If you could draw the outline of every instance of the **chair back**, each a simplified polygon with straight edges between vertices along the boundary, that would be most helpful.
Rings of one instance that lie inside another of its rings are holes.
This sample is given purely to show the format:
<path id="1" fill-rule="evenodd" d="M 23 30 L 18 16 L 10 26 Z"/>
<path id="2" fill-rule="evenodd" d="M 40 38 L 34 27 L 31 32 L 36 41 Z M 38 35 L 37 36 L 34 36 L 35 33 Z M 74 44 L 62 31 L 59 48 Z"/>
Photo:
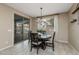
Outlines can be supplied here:
<path id="1" fill-rule="evenodd" d="M 31 33 L 31 41 L 37 41 L 38 39 L 37 40 L 38 36 L 38 33 Z"/>
<path id="2" fill-rule="evenodd" d="M 52 43 L 54 43 L 55 35 L 57 33 L 54 32 L 53 34 Z"/>
<path id="3" fill-rule="evenodd" d="M 28 39 L 31 40 L 31 35 L 32 31 L 29 30 L 28 33 Z"/>

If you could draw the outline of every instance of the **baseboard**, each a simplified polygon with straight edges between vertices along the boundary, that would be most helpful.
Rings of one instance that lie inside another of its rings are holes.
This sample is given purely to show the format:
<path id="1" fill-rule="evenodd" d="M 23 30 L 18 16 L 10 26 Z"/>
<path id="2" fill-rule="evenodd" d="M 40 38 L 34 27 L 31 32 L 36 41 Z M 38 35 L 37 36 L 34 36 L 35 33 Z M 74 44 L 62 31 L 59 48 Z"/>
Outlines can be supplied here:
<path id="1" fill-rule="evenodd" d="M 66 43 L 68 43 L 68 41 L 67 41 L 55 40 L 55 42 Z"/>
<path id="2" fill-rule="evenodd" d="M 13 46 L 13 45 L 9 46 L 8 46 L 4 48 L 1 48 L 0 51 L 4 50 Z"/>
<path id="3" fill-rule="evenodd" d="M 70 43 L 67 44 L 72 48 L 79 54 L 79 51 Z"/>

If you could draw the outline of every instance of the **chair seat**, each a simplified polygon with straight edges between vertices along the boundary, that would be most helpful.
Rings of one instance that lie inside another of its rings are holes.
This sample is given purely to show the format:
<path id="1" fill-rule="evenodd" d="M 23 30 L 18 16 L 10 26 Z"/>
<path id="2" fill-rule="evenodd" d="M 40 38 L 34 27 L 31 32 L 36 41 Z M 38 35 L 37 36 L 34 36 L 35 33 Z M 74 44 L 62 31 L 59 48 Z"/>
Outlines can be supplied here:
<path id="1" fill-rule="evenodd" d="M 42 42 L 38 42 L 38 44 L 36 42 L 32 42 L 32 44 L 37 45 L 40 45 L 41 43 Z"/>
<path id="2" fill-rule="evenodd" d="M 53 43 L 52 42 L 51 40 L 49 40 L 45 42 L 49 43 Z"/>
<path id="3" fill-rule="evenodd" d="M 54 43 L 47 43 L 46 45 L 50 47 L 54 47 L 53 46 Z"/>

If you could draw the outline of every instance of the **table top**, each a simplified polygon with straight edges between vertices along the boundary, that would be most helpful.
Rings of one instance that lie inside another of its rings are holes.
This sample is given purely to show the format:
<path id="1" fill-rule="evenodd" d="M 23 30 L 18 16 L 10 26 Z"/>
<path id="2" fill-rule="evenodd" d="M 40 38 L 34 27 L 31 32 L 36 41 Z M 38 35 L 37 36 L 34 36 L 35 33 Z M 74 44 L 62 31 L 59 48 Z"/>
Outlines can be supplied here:
<path id="1" fill-rule="evenodd" d="M 45 40 L 49 40 L 47 39 L 51 38 L 51 35 L 49 34 L 37 34 L 40 35 L 39 39 Z"/>

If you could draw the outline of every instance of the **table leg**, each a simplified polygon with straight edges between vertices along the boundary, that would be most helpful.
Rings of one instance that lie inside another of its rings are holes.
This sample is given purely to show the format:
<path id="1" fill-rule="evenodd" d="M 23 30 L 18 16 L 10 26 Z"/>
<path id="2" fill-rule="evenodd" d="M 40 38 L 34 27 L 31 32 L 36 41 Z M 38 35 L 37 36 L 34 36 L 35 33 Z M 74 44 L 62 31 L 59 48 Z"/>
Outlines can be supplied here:
<path id="1" fill-rule="evenodd" d="M 45 50 L 46 48 L 46 43 L 44 42 L 42 42 L 42 49 Z"/>

